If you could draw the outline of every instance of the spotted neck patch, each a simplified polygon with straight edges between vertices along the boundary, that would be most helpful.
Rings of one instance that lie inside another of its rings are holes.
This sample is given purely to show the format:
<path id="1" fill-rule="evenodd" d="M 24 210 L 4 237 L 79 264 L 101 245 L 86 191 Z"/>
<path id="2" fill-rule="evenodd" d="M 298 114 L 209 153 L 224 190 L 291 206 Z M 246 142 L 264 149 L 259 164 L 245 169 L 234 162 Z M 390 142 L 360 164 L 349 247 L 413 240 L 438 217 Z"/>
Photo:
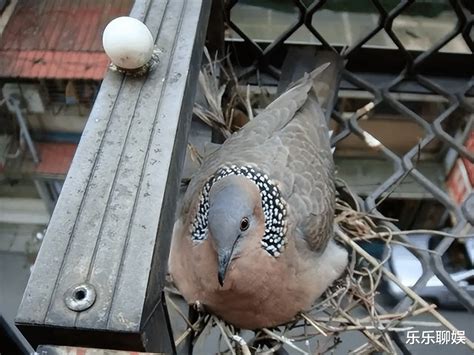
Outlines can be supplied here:
<path id="1" fill-rule="evenodd" d="M 279 256 L 283 250 L 286 243 L 286 233 L 287 229 L 286 222 L 286 204 L 282 197 L 278 188 L 267 175 L 250 166 L 239 166 L 232 165 L 222 167 L 208 180 L 204 186 L 200 197 L 198 210 L 191 226 L 191 232 L 192 240 L 198 242 L 207 239 L 208 227 L 209 193 L 213 184 L 226 176 L 235 175 L 246 177 L 254 182 L 260 190 L 262 204 L 265 220 L 265 232 L 262 237 L 261 244 L 263 248 L 271 255 L 275 257 Z"/>

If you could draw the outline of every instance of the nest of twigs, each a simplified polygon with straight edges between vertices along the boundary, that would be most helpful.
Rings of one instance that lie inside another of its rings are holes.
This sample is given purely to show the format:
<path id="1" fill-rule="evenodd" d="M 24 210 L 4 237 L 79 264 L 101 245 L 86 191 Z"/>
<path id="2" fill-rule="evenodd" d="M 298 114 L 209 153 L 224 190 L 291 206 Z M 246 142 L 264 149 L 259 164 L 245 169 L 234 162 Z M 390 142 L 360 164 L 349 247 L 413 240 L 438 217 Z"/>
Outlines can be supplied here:
<path id="1" fill-rule="evenodd" d="M 204 313 L 201 306 L 196 304 L 197 316 L 189 318 L 185 311 L 177 305 L 176 297 L 168 297 L 168 303 L 184 320 L 186 324 L 185 330 L 175 337 L 176 347 L 182 347 L 186 342 L 189 347 L 214 333 L 214 337 L 219 343 L 217 347 L 219 353 L 242 354 L 256 354 L 287 353 L 314 354 L 333 353 L 341 342 L 341 337 L 347 332 L 358 332 L 363 335 L 361 343 L 350 351 L 355 354 L 363 354 L 375 352 L 394 353 L 406 342 L 399 337 L 411 329 L 445 329 L 455 332 L 456 328 L 436 310 L 435 304 L 429 304 L 399 280 L 387 267 L 392 244 L 402 244 L 408 248 L 412 247 L 398 240 L 397 235 L 401 234 L 420 233 L 416 231 L 395 232 L 385 226 L 390 220 L 379 215 L 363 212 L 359 204 L 359 199 L 343 181 L 338 180 L 336 184 L 338 192 L 335 220 L 335 239 L 349 250 L 350 261 L 345 272 L 307 312 L 299 314 L 294 321 L 273 329 L 264 329 L 254 332 L 242 332 L 212 315 Z M 205 93 L 207 108 L 201 105 L 195 106 L 195 114 L 227 137 L 235 130 L 232 124 L 233 114 L 232 107 L 239 107 L 249 119 L 253 118 L 251 99 L 248 88 L 245 94 L 239 93 L 236 76 L 226 74 L 232 70 L 224 71 L 221 62 L 213 61 L 206 51 L 209 63 L 202 71 L 200 77 L 201 90 Z M 394 282 L 412 301 L 410 306 L 402 312 L 389 313 L 378 301 L 380 287 L 383 282 Z M 385 251 L 384 256 L 381 261 L 372 256 L 362 247 L 361 243 L 382 243 Z M 415 317 L 423 313 L 428 313 L 434 318 L 432 322 L 420 321 Z M 473 350 L 473 344 L 466 338 L 466 345 Z M 180 294 L 174 289 L 167 289 L 175 296 Z"/>

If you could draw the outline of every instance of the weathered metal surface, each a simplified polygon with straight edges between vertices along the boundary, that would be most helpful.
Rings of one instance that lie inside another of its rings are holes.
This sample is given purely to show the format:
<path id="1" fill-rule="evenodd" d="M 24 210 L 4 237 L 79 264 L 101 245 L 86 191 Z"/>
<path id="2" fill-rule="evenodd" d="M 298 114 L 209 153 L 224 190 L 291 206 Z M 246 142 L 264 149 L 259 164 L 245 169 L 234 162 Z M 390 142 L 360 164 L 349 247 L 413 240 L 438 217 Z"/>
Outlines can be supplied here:
<path id="1" fill-rule="evenodd" d="M 162 293 L 181 170 L 192 111 L 192 107 L 211 2 L 204 0 L 172 0 L 166 1 L 136 1 L 131 15 L 143 20 L 149 28 L 161 53 L 157 67 L 144 78 L 125 77 L 118 72 L 109 72 L 104 81 L 82 137 L 51 221 L 16 319 L 18 325 L 33 344 L 46 343 L 171 352 L 173 348 Z M 97 294 L 93 303 L 89 308 L 79 312 L 69 309 L 65 301 L 72 287 L 85 283 L 91 285 Z"/>

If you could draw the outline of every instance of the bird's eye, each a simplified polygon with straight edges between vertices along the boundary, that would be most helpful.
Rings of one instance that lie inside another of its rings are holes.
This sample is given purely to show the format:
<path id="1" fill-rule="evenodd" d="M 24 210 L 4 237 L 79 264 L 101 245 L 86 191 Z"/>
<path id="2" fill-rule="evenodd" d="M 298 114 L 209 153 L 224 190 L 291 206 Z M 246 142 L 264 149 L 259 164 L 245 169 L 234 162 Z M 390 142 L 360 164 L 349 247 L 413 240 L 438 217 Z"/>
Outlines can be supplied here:
<path id="1" fill-rule="evenodd" d="M 245 217 L 241 220 L 240 225 L 240 229 L 241 231 L 245 231 L 247 230 L 249 226 L 249 222 L 248 218 Z"/>

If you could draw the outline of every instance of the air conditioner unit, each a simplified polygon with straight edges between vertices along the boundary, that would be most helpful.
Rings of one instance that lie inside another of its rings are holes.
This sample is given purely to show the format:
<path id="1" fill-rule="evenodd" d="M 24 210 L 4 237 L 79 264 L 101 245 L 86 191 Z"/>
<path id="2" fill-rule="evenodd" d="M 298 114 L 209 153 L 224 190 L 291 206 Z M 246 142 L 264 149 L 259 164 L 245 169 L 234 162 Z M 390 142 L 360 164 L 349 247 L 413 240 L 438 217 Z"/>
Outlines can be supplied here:
<path id="1" fill-rule="evenodd" d="M 39 84 L 11 83 L 7 83 L 3 85 L 2 91 L 3 97 L 7 99 L 13 96 L 20 100 L 20 107 L 26 109 L 30 113 L 45 113 L 45 106 L 42 94 L 41 93 L 41 89 Z M 14 108 L 9 105 L 7 100 L 7 104 L 10 111 L 14 111 Z"/>

